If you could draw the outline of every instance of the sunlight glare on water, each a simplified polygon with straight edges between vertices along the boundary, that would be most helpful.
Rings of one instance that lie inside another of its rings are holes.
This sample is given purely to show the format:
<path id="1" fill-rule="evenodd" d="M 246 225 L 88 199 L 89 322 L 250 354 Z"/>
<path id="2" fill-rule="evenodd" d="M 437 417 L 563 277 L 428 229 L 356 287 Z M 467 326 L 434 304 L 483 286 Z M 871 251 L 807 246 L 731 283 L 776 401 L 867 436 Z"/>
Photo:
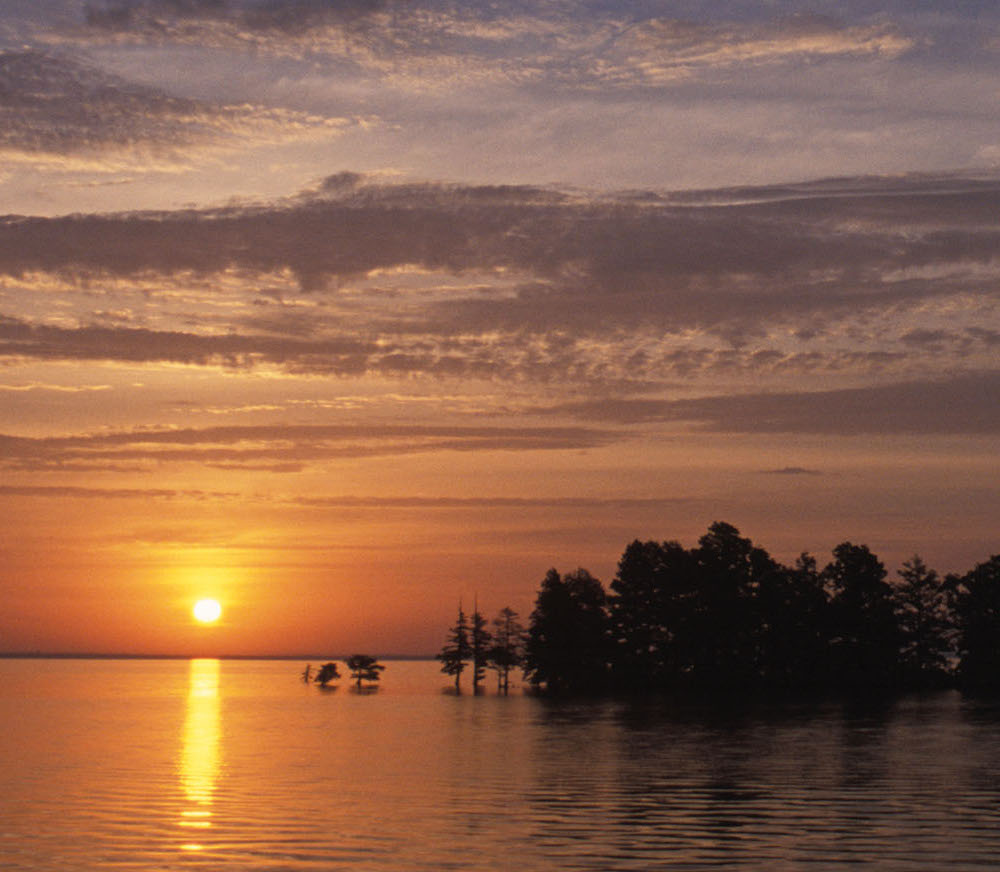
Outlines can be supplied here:
<path id="1" fill-rule="evenodd" d="M 741 709 L 603 700 L 555 702 L 515 693 L 509 697 L 454 695 L 434 662 L 389 662 L 377 693 L 356 694 L 346 681 L 326 692 L 298 680 L 303 664 L 279 661 L 197 661 L 0 660 L 0 868 L 7 872 L 146 870 L 359 870 L 365 872 L 552 870 L 846 869 L 864 865 L 889 871 L 948 868 L 950 872 L 993 869 L 1000 852 L 1000 708 L 945 692 L 860 707 L 839 703 L 745 706 Z"/>
<path id="2" fill-rule="evenodd" d="M 219 704 L 219 661 L 211 659 L 190 660 L 190 673 L 180 769 L 180 778 L 187 800 L 187 807 L 182 810 L 181 827 L 203 829 L 211 827 L 211 808 L 219 764 L 220 719 Z M 185 842 L 181 849 L 189 851 L 200 851 L 203 846 L 196 842 Z"/>

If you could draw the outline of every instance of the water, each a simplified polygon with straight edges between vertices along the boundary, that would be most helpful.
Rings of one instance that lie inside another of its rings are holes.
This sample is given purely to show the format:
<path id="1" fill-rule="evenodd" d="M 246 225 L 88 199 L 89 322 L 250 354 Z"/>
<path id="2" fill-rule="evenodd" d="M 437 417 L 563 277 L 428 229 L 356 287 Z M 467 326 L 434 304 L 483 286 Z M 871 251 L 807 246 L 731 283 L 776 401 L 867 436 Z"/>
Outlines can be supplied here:
<path id="1" fill-rule="evenodd" d="M 947 693 L 905 699 L 873 709 L 836 704 L 761 706 L 723 713 L 702 707 L 610 701 L 558 703 L 525 696 L 455 697 L 434 662 L 390 662 L 378 693 L 355 694 L 346 683 L 327 693 L 297 680 L 302 664 L 276 661 L 113 661 L 0 660 L 0 867 L 4 870 L 379 870 L 599 870 L 802 869 L 957 870 L 994 869 L 1000 852 L 1000 709 Z"/>

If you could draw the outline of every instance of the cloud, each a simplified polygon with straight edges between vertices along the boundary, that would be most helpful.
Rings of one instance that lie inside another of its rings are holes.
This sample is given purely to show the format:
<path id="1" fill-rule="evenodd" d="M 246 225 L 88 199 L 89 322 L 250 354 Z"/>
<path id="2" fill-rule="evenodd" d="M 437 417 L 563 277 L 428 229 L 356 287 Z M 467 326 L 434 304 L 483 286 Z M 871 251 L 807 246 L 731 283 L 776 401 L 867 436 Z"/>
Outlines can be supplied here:
<path id="1" fill-rule="evenodd" d="M 227 105 L 170 95 L 158 89 L 135 85 L 93 66 L 72 59 L 31 50 L 0 50 L 0 152 L 6 160 L 47 165 L 62 169 L 172 171 L 187 165 L 192 147 L 215 149 L 236 146 L 253 138 L 254 142 L 283 141 L 318 134 L 329 135 L 354 123 L 344 118 L 323 118 L 292 110 L 251 105 Z"/>
<path id="2" fill-rule="evenodd" d="M 987 284 L 995 273 L 1000 236 L 993 219 L 1000 204 L 1000 182 L 954 178 L 944 193 L 916 178 L 908 185 L 886 191 L 876 180 L 868 191 L 798 193 L 791 197 L 721 206 L 659 195 L 593 198 L 531 187 L 470 187 L 439 185 L 354 185 L 280 204 L 220 209 L 43 218 L 6 218 L 0 225 L 0 271 L 13 276 L 34 270 L 137 276 L 144 271 L 213 273 L 233 267 L 263 273 L 288 269 L 299 277 L 303 290 L 321 290 L 329 280 L 345 281 L 381 270 L 410 267 L 455 274 L 471 271 L 515 271 L 529 279 L 503 301 L 493 302 L 489 315 L 518 317 L 518 307 L 527 300 L 533 311 L 570 305 L 579 293 L 606 298 L 614 310 L 642 298 L 663 297 L 670 312 L 694 308 L 711 316 L 710 307 L 755 309 L 777 295 L 785 306 L 856 306 L 859 300 L 920 296 L 928 282 L 904 281 L 901 271 L 937 268 L 934 293 Z M 976 264 L 991 268 L 986 275 L 968 274 Z M 718 284 L 708 294 L 707 280 Z"/>
<path id="3" fill-rule="evenodd" d="M 725 11 L 713 21 L 659 16 L 636 2 L 607 7 L 579 1 L 545 6 L 403 2 L 396 0 L 227 2 L 212 0 L 180 3 L 173 0 L 106 0 L 86 5 L 86 38 L 159 44 L 167 43 L 209 45 L 315 59 L 321 56 L 352 74 L 372 75 L 420 89 L 461 78 L 465 85 L 491 79 L 520 87 L 544 84 L 601 90 L 668 85 L 735 67 L 811 62 L 825 58 L 873 58 L 894 60 L 914 47 L 914 40 L 886 20 L 847 25 L 830 18 L 799 13 L 756 22 L 725 19 Z"/>
<path id="4" fill-rule="evenodd" d="M 51 360 L 97 360 L 140 363 L 161 362 L 243 368 L 262 363 L 294 363 L 304 368 L 312 358 L 322 358 L 324 371 L 346 375 L 364 372 L 375 346 L 372 342 L 346 337 L 312 342 L 284 339 L 267 336 L 211 335 L 137 328 L 91 326 L 68 328 L 30 324 L 23 320 L 0 315 L 0 357 Z"/>
<path id="5" fill-rule="evenodd" d="M 899 28 L 885 22 L 848 27 L 833 19 L 822 16 L 798 13 L 789 17 L 751 24 L 730 22 L 701 23 L 671 18 L 650 18 L 624 29 L 611 48 L 595 60 L 594 77 L 618 84 L 663 85 L 686 81 L 695 76 L 737 70 L 742 76 L 750 66 L 813 62 L 826 58 L 858 57 L 894 60 L 914 47 L 914 40 L 901 33 Z"/>
<path id="6" fill-rule="evenodd" d="M 15 393 L 40 392 L 67 393 L 88 393 L 111 390 L 111 385 L 67 385 L 32 383 L 25 384 L 0 384 L 0 392 Z"/>
<path id="7" fill-rule="evenodd" d="M 30 296 L 0 291 L 0 356 L 21 360 L 98 360 L 243 368 L 269 366 L 300 374 L 493 379 L 643 389 L 643 385 L 755 373 L 776 378 L 880 374 L 898 379 L 992 367 L 1000 267 L 1000 182 L 989 176 L 958 175 L 844 179 L 790 185 L 676 193 L 638 190 L 611 196 L 542 187 L 390 183 L 343 172 L 283 201 L 212 209 L 0 219 L 0 275 L 66 301 L 55 318 L 50 307 L 28 307 Z"/>
<path id="8" fill-rule="evenodd" d="M 193 490 L 180 490 L 157 488 L 99 488 L 76 486 L 30 486 L 0 485 L 0 495 L 16 497 L 36 497 L 58 499 L 102 499 L 125 500 L 194 500 L 198 501 L 213 500 L 230 500 L 240 495 L 233 492 Z"/>
<path id="9" fill-rule="evenodd" d="M 344 496 L 295 497 L 294 504 L 316 508 L 403 509 L 427 509 L 454 510 L 483 509 L 609 509 L 654 508 L 661 506 L 682 504 L 691 501 L 685 497 L 631 498 L 625 497 L 466 497 L 366 497 Z"/>
<path id="10" fill-rule="evenodd" d="M 402 511 L 417 510 L 464 511 L 480 509 L 536 509 L 540 510 L 609 509 L 649 509 L 688 503 L 691 498 L 677 497 L 635 498 L 631 497 L 503 497 L 485 496 L 463 497 L 421 496 L 383 496 L 325 495 L 290 497 L 259 494 L 249 495 L 226 491 L 183 490 L 139 488 L 105 488 L 70 486 L 24 486 L 0 485 L 0 496 L 63 499 L 157 500 L 226 501 L 234 499 L 284 503 L 301 507 L 319 509 L 398 510 Z"/>
<path id="11" fill-rule="evenodd" d="M 533 428 L 394 425 L 252 425 L 178 429 L 156 429 L 42 438 L 0 435 L 0 467 L 22 470 L 134 469 L 154 464 L 191 463 L 254 470 L 297 472 L 305 465 L 338 459 L 412 454 L 429 452 L 528 451 L 574 450 L 598 447 L 622 438 L 606 430 L 576 427 L 539 427 Z"/>
<path id="12" fill-rule="evenodd" d="M 992 371 L 929 381 L 842 390 L 777 393 L 753 393 L 678 400 L 631 400 L 578 402 L 540 410 L 548 414 L 557 411 L 602 424 L 687 423 L 699 430 L 724 433 L 794 433 L 844 435 L 889 434 L 941 434 L 994 435 L 1000 432 L 1000 372 Z"/>

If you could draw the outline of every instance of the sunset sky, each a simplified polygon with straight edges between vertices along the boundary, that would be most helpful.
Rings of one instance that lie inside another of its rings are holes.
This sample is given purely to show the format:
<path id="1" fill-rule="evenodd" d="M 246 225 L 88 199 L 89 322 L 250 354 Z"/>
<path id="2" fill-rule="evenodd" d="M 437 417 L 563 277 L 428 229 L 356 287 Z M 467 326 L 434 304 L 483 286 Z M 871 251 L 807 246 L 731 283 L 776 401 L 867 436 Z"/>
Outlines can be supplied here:
<path id="1" fill-rule="evenodd" d="M 436 652 L 460 600 L 491 615 L 508 604 L 526 619 L 545 570 L 585 567 L 608 584 L 624 546 L 634 538 L 695 542 L 713 520 L 726 520 L 785 562 L 807 549 L 823 564 L 840 541 L 866 542 L 894 572 L 914 552 L 940 571 L 965 571 L 1000 550 L 1000 6 L 995 2 L 766 2 L 323 0 L 3 0 L 0 48 L 0 651 L 219 654 Z M 202 596 L 223 603 L 219 624 L 196 626 L 190 608 Z"/>

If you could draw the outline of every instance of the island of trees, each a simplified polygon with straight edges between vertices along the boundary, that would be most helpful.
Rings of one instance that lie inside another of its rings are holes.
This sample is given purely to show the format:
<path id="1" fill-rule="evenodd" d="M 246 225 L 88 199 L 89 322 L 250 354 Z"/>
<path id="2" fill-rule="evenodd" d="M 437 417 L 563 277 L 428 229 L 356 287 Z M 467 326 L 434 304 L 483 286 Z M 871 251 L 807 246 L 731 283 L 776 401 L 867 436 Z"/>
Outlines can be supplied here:
<path id="1" fill-rule="evenodd" d="M 941 576 L 914 555 L 890 582 L 886 568 L 866 546 L 844 542 L 833 549 L 832 560 L 821 569 L 815 558 L 804 552 L 791 567 L 780 563 L 726 522 L 715 522 L 690 550 L 675 541 L 634 541 L 625 548 L 609 591 L 583 568 L 563 575 L 552 568 L 542 580 L 527 629 L 520 625 L 517 614 L 506 607 L 489 625 L 476 606 L 468 617 L 461 608 L 438 658 L 458 689 L 467 666 L 474 691 L 482 689 L 487 668 L 496 671 L 498 691 L 507 693 L 511 671 L 520 668 L 529 684 L 550 694 L 677 692 L 806 694 L 888 692 L 957 686 L 970 693 L 1000 692 L 1000 554 L 964 574 Z"/>

